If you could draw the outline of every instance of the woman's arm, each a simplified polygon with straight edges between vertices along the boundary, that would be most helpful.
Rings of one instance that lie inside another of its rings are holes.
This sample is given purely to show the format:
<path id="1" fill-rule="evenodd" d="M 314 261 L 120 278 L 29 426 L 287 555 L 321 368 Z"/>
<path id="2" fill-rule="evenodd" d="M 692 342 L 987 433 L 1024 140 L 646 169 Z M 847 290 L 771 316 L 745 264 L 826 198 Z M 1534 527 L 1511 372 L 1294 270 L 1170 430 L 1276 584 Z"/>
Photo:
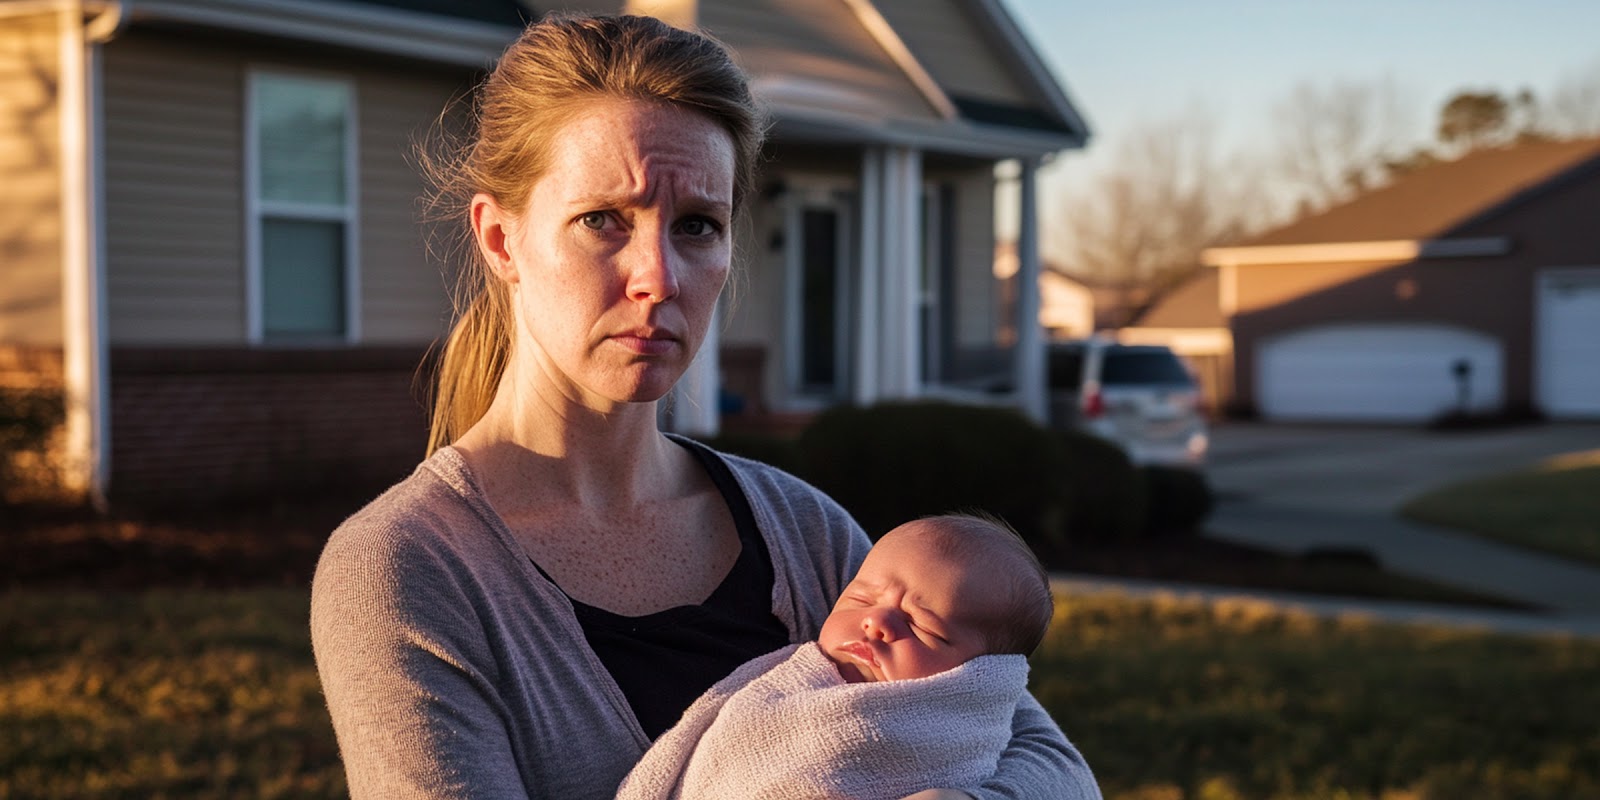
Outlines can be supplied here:
<path id="1" fill-rule="evenodd" d="M 501 714 L 497 713 L 491 678 L 478 672 L 463 640 L 483 626 L 470 618 L 469 604 L 447 585 L 422 586 L 409 574 L 402 581 L 395 564 L 373 552 L 358 553 L 336 537 L 324 554 L 313 587 L 311 629 L 318 670 L 342 754 L 352 798 L 527 798 Z"/>
<path id="2" fill-rule="evenodd" d="M 1013 719 L 1013 735 L 994 775 L 975 791 L 975 800 L 1100 800 L 1101 794 L 1088 765 L 1045 710 L 1031 694 L 1023 693 Z"/>

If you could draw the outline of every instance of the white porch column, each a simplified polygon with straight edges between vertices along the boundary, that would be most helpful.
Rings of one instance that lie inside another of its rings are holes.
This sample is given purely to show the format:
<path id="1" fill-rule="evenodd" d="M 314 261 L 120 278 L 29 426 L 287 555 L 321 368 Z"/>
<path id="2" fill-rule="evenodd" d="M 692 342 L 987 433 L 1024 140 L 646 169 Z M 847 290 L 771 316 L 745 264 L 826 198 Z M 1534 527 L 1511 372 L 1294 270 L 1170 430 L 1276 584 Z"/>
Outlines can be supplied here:
<path id="1" fill-rule="evenodd" d="M 695 358 L 670 394 L 669 430 L 689 436 L 716 436 L 720 431 L 720 359 L 719 354 L 721 322 L 720 302 L 714 311 L 704 339 Z"/>
<path id="2" fill-rule="evenodd" d="M 1041 298 L 1036 163 L 1026 159 L 1021 162 L 1019 185 L 1020 194 L 1017 251 L 1019 269 L 1015 278 L 1017 289 L 1017 337 L 1015 357 L 1015 383 L 1021 408 L 1033 420 L 1042 423 L 1047 422 L 1048 404 L 1046 393 L 1046 360 L 1042 328 L 1039 321 Z"/>
<path id="3" fill-rule="evenodd" d="M 910 400 L 921 395 L 920 356 L 921 351 L 919 311 L 921 295 L 921 153 L 915 149 L 895 147 L 888 151 L 885 165 L 883 206 L 884 210 L 882 273 L 882 331 L 880 352 L 883 396 Z"/>
<path id="4" fill-rule="evenodd" d="M 851 384 L 852 400 L 857 406 L 868 406 L 880 398 L 880 367 L 879 352 L 881 333 L 880 299 L 883 280 L 884 230 L 884 180 L 886 158 L 883 149 L 868 146 L 863 153 L 860 176 L 859 211 L 860 228 L 855 310 L 856 318 L 852 327 L 853 374 Z"/>
<path id="5" fill-rule="evenodd" d="M 102 511 L 106 508 L 110 473 L 109 398 L 103 237 L 102 162 L 99 150 L 99 42 L 111 34 L 86 32 L 81 1 L 64 3 L 59 19 L 60 80 L 58 89 L 61 167 L 64 423 L 65 488 L 81 494 Z"/>

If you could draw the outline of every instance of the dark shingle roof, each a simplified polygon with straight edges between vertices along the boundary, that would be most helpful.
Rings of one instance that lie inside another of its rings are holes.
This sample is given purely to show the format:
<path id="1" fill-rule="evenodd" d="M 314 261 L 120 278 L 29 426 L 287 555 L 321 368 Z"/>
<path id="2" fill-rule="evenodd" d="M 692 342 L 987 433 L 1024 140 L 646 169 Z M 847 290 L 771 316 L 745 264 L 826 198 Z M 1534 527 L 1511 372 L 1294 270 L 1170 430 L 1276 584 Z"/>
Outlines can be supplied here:
<path id="1" fill-rule="evenodd" d="M 1444 236 L 1466 222 L 1523 199 L 1560 176 L 1588 165 L 1600 165 L 1600 138 L 1573 141 L 1537 143 L 1475 152 L 1454 161 L 1440 163 L 1397 179 L 1394 183 L 1318 214 L 1306 217 L 1240 244 L 1244 247 L 1366 241 L 1414 240 Z"/>

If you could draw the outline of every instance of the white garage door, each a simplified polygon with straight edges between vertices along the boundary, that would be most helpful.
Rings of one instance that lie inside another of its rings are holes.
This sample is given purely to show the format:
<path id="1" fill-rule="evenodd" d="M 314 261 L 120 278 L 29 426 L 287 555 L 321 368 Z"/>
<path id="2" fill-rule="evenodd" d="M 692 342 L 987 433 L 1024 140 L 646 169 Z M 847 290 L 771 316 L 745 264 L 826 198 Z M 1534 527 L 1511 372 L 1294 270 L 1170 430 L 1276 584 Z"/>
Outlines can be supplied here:
<path id="1" fill-rule="evenodd" d="M 1540 275 L 1537 310 L 1537 402 L 1546 414 L 1556 417 L 1600 417 L 1600 269 L 1566 269 L 1550 271 Z"/>
<path id="2" fill-rule="evenodd" d="M 1347 324 L 1315 327 L 1267 338 L 1257 354 L 1257 400 L 1260 412 L 1268 419 L 1301 420 L 1400 422 L 1425 421 L 1461 407 L 1463 398 L 1471 411 L 1493 411 L 1503 403 L 1502 356 L 1499 341 L 1485 334 L 1445 325 L 1381 324 Z M 1465 397 L 1455 368 L 1461 363 L 1468 364 Z"/>

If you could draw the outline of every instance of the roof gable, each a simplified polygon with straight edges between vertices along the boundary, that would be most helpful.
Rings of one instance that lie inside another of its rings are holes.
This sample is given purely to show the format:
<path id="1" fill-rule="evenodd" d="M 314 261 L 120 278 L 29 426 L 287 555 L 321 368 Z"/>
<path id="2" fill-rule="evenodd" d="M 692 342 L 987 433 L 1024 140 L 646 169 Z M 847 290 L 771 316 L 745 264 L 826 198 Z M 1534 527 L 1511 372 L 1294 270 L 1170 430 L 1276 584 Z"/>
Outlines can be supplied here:
<path id="1" fill-rule="evenodd" d="M 914 55 L 949 96 L 962 117 L 973 122 L 1057 132 L 1085 139 L 1088 134 L 1086 125 L 1019 27 L 999 2 L 966 0 L 873 0 L 877 8 Z"/>
<path id="2" fill-rule="evenodd" d="M 1175 287 L 1143 312 L 1132 324 L 1139 327 L 1158 328 L 1208 328 L 1227 327 L 1227 321 L 1220 308 L 1220 277 L 1217 269 L 1198 270 L 1194 276 Z"/>
<path id="3" fill-rule="evenodd" d="M 1562 177 L 1600 164 L 1600 138 L 1573 141 L 1536 143 L 1476 152 L 1453 161 L 1436 164 L 1400 178 L 1391 184 L 1320 213 L 1296 221 L 1242 243 L 1239 247 L 1278 246 L 1341 242 L 1366 242 L 1424 240 L 1445 236 L 1467 224 L 1533 196 Z"/>

